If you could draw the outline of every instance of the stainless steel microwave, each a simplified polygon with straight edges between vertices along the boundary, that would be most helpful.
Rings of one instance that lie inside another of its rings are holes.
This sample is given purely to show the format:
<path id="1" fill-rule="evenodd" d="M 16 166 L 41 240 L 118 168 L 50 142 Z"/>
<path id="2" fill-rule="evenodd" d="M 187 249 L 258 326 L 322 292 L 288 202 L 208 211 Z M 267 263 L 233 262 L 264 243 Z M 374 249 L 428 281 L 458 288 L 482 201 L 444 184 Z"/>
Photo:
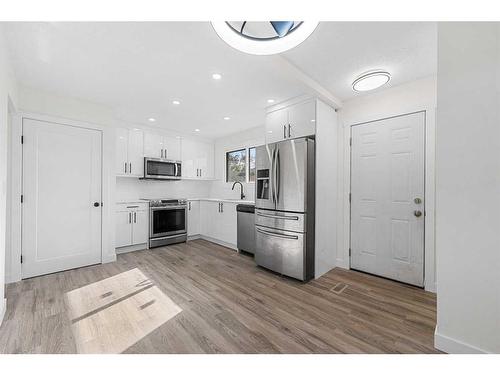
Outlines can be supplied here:
<path id="1" fill-rule="evenodd" d="M 177 161 L 159 158 L 144 157 L 144 179 L 174 180 L 181 179 L 181 161 Z"/>

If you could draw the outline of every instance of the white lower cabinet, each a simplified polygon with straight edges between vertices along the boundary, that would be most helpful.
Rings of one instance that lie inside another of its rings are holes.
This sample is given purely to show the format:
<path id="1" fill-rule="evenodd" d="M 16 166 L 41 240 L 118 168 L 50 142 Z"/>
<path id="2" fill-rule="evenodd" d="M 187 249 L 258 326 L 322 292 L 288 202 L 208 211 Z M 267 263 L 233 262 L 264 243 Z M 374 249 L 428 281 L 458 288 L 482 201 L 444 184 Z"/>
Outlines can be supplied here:
<path id="1" fill-rule="evenodd" d="M 188 236 L 194 236 L 200 234 L 200 201 L 188 201 L 188 220 L 187 218 L 188 224 L 187 223 L 188 232 Z"/>
<path id="2" fill-rule="evenodd" d="M 116 229 L 115 248 L 124 248 L 128 246 L 144 245 L 146 249 L 149 236 L 148 209 L 147 204 L 118 204 L 116 211 Z"/>
<path id="3" fill-rule="evenodd" d="M 236 248 L 237 242 L 237 226 L 236 203 L 215 201 L 202 201 L 200 203 L 200 235 L 217 240 L 229 246 Z"/>

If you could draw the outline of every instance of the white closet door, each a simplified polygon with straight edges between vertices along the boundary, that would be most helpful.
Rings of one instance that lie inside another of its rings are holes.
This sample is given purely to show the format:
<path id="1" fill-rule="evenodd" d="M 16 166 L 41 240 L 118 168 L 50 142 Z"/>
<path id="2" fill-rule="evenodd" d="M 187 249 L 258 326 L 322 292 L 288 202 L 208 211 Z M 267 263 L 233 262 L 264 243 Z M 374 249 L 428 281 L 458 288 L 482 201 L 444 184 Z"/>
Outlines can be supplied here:
<path id="1" fill-rule="evenodd" d="M 368 123 L 352 127 L 351 204 L 351 268 L 360 270 L 423 287 L 424 281 L 424 151 L 425 114 L 421 112 Z"/>
<path id="2" fill-rule="evenodd" d="M 22 206 L 22 254 L 23 258 L 22 271 L 23 278 L 35 276 L 93 264 L 101 263 L 101 176 L 102 172 L 101 159 L 101 132 L 82 128 L 34 120 L 24 119 L 23 124 L 23 188 L 24 202 Z M 93 203 L 99 204 L 96 208 Z"/>

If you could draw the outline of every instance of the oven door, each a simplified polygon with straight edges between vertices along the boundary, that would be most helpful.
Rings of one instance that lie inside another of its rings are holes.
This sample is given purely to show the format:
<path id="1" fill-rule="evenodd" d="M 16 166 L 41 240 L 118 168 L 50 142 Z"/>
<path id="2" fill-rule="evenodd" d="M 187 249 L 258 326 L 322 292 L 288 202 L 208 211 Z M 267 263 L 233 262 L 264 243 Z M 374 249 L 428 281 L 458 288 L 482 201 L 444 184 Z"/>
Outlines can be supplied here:
<path id="1" fill-rule="evenodd" d="M 150 207 L 150 238 L 155 238 L 187 233 L 187 206 L 173 206 L 169 207 Z"/>
<path id="2" fill-rule="evenodd" d="M 144 178 L 165 179 L 179 179 L 181 175 L 181 163 L 179 162 L 156 158 L 145 158 Z"/>

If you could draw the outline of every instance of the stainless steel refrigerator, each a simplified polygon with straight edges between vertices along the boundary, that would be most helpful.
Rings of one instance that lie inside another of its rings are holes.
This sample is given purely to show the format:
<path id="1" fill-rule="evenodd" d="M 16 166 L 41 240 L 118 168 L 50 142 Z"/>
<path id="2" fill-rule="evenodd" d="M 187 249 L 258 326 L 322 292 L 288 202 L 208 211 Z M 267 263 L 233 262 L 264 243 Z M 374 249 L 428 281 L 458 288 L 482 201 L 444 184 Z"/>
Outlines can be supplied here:
<path id="1" fill-rule="evenodd" d="M 256 149 L 255 220 L 255 260 L 258 265 L 287 276 L 306 281 L 314 278 L 315 178 L 315 140 L 307 138 L 301 138 L 261 146 Z"/>

